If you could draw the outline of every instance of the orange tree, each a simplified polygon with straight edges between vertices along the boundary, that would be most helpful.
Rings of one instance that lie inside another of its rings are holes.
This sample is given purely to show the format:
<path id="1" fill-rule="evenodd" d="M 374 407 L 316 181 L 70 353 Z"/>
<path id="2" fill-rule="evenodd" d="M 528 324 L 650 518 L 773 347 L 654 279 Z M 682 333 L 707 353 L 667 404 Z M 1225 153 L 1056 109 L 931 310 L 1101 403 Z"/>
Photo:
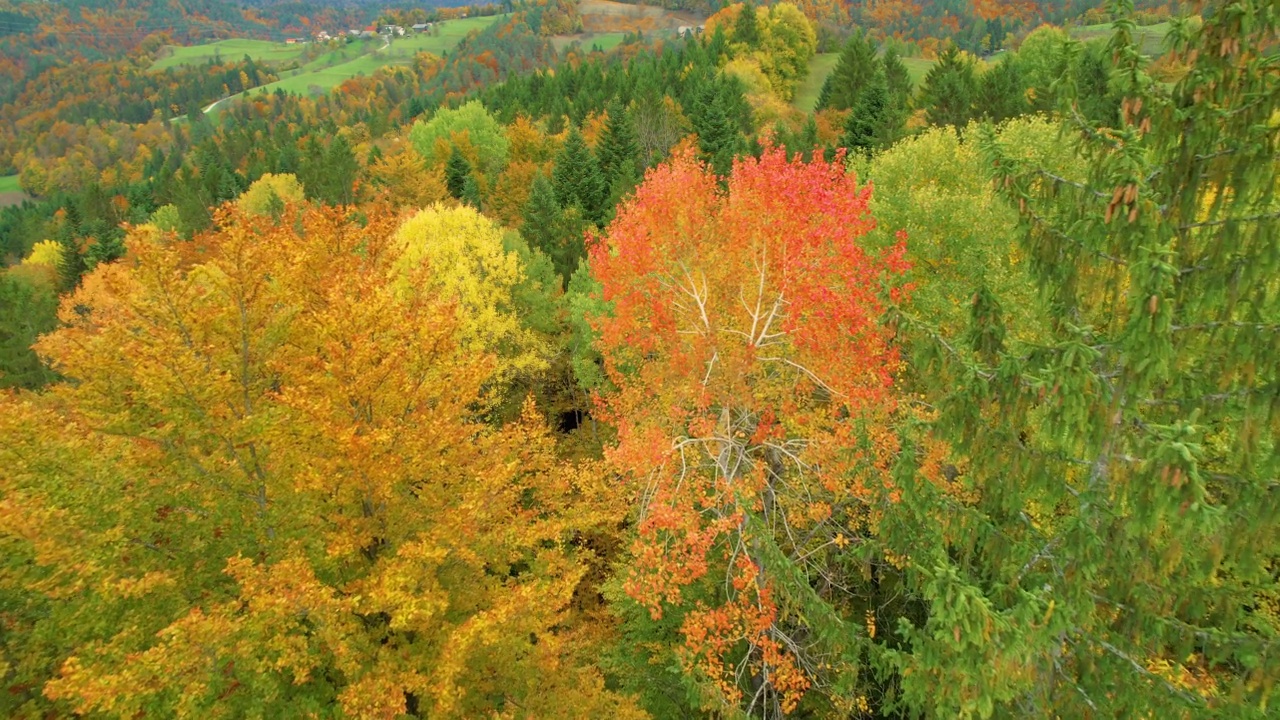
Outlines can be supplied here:
<path id="1" fill-rule="evenodd" d="M 126 260 L 100 266 L 62 306 L 63 328 L 41 340 L 39 349 L 66 379 L 43 393 L 0 397 L 0 598 L 5 609 L 0 714 L 16 718 L 61 715 L 236 717 L 470 717 L 492 713 L 540 717 L 633 715 L 626 700 L 604 690 L 601 677 L 578 659 L 599 632 L 582 624 L 569 606 L 587 566 L 572 541 L 610 518 L 615 503 L 591 473 L 559 464 L 544 426 L 528 404 L 522 421 L 499 429 L 472 420 L 495 361 L 458 343 L 456 305 L 427 290 L 427 265 L 405 270 L 391 212 L 375 209 L 358 221 L 346 209 L 286 209 L 280 224 L 223 214 L 220 229 L 191 243 L 171 242 L 146 227 L 132 234 Z"/>
<path id="2" fill-rule="evenodd" d="M 660 622 L 683 640 L 675 651 L 696 704 L 719 713 L 733 708 L 750 716 L 778 716 L 802 707 L 849 711 L 858 705 L 857 666 L 875 627 L 863 627 L 869 592 L 853 550 L 895 498 L 889 475 L 897 443 L 891 425 L 902 411 L 893 383 L 899 360 L 880 321 L 882 293 L 899 293 L 892 285 L 903 266 L 900 244 L 881 256 L 864 252 L 858 240 L 874 226 L 866 208 L 871 192 L 843 170 L 843 162 L 788 162 L 782 149 L 767 146 L 760 159 L 743 158 L 720 180 L 687 151 L 651 172 L 590 252 L 590 266 L 608 311 L 593 320 L 609 388 L 599 397 L 600 412 L 617 427 L 617 443 L 606 451 L 607 462 L 625 477 L 638 500 L 639 514 L 631 564 L 623 579 L 625 593 L 648 612 L 638 622 Z"/>

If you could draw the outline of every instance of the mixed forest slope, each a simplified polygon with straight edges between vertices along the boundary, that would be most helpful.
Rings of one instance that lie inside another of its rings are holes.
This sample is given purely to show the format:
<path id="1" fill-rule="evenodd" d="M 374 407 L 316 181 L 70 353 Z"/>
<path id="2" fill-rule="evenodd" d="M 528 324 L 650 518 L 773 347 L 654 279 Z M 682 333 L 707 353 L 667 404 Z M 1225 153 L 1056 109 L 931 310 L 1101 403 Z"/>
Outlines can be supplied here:
<path id="1" fill-rule="evenodd" d="M 0 717 L 603 717 L 636 718 L 1271 717 L 1280 666 L 1279 364 L 1280 76 L 1274 3 L 1242 0 L 1190 8 L 997 3 L 674 3 L 666 8 L 558 0 L 476 7 L 165 4 L 0 3 L 13 89 L 0 103 L 0 188 L 24 194 L 0 219 Z M 340 21 L 441 31 L 330 43 L 316 36 Z M 92 24 L 135 40 L 71 42 Z M 296 55 L 274 52 L 283 33 L 312 38 Z"/>

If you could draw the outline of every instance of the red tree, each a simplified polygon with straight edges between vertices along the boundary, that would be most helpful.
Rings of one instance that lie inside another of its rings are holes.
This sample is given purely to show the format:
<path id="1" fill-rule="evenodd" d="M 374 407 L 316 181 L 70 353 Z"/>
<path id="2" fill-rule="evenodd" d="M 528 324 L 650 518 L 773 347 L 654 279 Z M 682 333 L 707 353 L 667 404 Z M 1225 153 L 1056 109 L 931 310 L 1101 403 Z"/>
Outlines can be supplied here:
<path id="1" fill-rule="evenodd" d="M 893 377 L 899 361 L 880 322 L 881 297 L 904 266 L 901 244 L 879 258 L 865 251 L 857 241 L 875 225 L 867 210 L 870 190 L 844 171 L 842 158 L 833 163 L 788 161 L 783 149 L 767 146 L 761 158 L 737 161 L 723 190 L 712 172 L 686 151 L 652 172 L 591 251 L 590 262 L 612 312 L 594 321 L 611 389 L 600 397 L 601 412 L 618 428 L 618 440 L 606 457 L 635 487 L 641 512 L 626 591 L 656 618 L 676 607 L 683 615 L 685 669 L 714 688 L 722 702 L 760 711 L 766 704 L 784 712 L 794 707 L 824 668 L 796 640 L 794 606 L 812 592 L 796 573 L 821 572 L 827 551 L 844 547 L 850 535 L 875 523 L 875 503 L 893 499 L 887 463 L 897 447 L 885 421 L 896 409 Z"/>

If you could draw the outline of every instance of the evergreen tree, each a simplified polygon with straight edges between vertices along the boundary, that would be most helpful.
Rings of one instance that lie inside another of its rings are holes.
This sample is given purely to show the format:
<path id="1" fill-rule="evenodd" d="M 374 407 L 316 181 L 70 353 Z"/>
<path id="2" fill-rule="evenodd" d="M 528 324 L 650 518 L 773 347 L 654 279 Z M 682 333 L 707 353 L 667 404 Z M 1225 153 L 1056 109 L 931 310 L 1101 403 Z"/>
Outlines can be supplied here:
<path id="1" fill-rule="evenodd" d="M 52 289 L 37 285 L 0 271 L 0 390 L 11 388 L 36 389 L 51 381 L 54 375 L 31 348 L 37 338 L 57 325 L 56 315 L 58 300 Z"/>
<path id="2" fill-rule="evenodd" d="M 893 47 L 889 47 L 881 58 L 881 66 L 891 104 L 906 108 L 909 104 L 913 86 L 910 75 L 897 50 Z"/>
<path id="3" fill-rule="evenodd" d="M 1117 121 L 1122 99 L 1110 87 L 1110 64 L 1105 44 L 1093 42 L 1083 45 L 1075 60 L 1072 74 L 1075 87 L 1076 104 L 1081 114 L 1095 125 L 1110 126 Z"/>
<path id="4" fill-rule="evenodd" d="M 465 204 L 477 209 L 481 209 L 481 196 L 479 186 L 474 174 L 472 173 L 467 175 L 464 181 L 461 195 L 459 199 Z"/>
<path id="5" fill-rule="evenodd" d="M 585 228 L 579 211 L 575 206 L 569 211 L 561 210 L 553 184 L 542 174 L 538 174 L 533 182 L 529 199 L 524 207 L 521 234 L 530 247 L 539 251 L 550 259 L 564 287 L 586 252 L 581 238 Z"/>
<path id="6" fill-rule="evenodd" d="M 91 269 L 99 264 L 113 261 L 123 256 L 125 251 L 123 232 L 117 229 L 96 238 L 85 253 L 84 258 L 87 267 Z"/>
<path id="7" fill-rule="evenodd" d="M 210 226 L 212 219 L 209 208 L 214 201 L 207 193 L 197 177 L 193 177 L 188 169 L 184 169 L 175 179 L 174 202 L 178 212 L 179 222 L 179 233 L 188 238 Z"/>
<path id="8" fill-rule="evenodd" d="M 825 102 L 820 98 L 818 109 L 848 110 L 854 106 L 860 93 L 871 81 L 879 70 L 879 65 L 874 44 L 865 34 L 859 31 L 846 42 L 835 67 L 827 81 L 829 88 L 825 93 L 826 98 Z"/>
<path id="9" fill-rule="evenodd" d="M 463 199 L 465 191 L 467 179 L 471 177 L 471 166 L 458 150 L 454 148 L 450 155 L 446 168 L 446 186 L 450 195 L 456 199 Z"/>
<path id="10" fill-rule="evenodd" d="M 831 100 L 833 78 L 833 74 L 828 74 L 821 87 L 817 101 L 815 106 L 815 110 L 829 109 Z"/>
<path id="11" fill-rule="evenodd" d="M 597 161 L 576 126 L 571 130 L 555 161 L 553 173 L 553 185 L 557 201 L 562 208 L 579 207 L 583 218 L 589 222 L 600 224 L 603 220 L 607 200 L 608 186 Z"/>
<path id="12" fill-rule="evenodd" d="M 614 216 L 618 205 L 639 185 L 644 177 L 637 167 L 637 160 L 628 158 L 617 171 L 610 184 L 608 194 L 608 201 L 606 207 L 606 216 L 603 224 L 607 224 Z"/>
<path id="13" fill-rule="evenodd" d="M 631 161 L 633 166 L 640 161 L 640 152 L 636 132 L 629 113 L 619 101 L 615 100 L 609 103 L 606 124 L 600 142 L 598 151 L 600 167 L 607 181 L 612 184 L 616 180 L 626 161 Z"/>
<path id="14" fill-rule="evenodd" d="M 889 114 L 887 85 L 882 75 L 877 74 L 858 98 L 846 124 L 842 145 L 857 153 L 869 155 L 883 143 L 885 137 L 891 133 L 888 123 Z"/>
<path id="15" fill-rule="evenodd" d="M 297 176 L 304 188 L 308 200 L 322 201 L 326 192 L 325 150 L 315 133 L 308 136 L 299 159 Z"/>
<path id="16" fill-rule="evenodd" d="M 811 162 L 814 156 L 814 152 L 819 146 L 820 141 L 818 128 L 815 116 L 810 114 L 807 118 L 799 139 L 799 145 L 802 149 L 803 159 L 807 162 Z"/>
<path id="17" fill-rule="evenodd" d="M 521 233 L 530 247 L 538 250 L 552 258 L 555 244 L 554 234 L 561 221 L 561 210 L 551 182 L 540 172 L 535 177 L 531 187 L 529 198 L 523 209 Z"/>
<path id="18" fill-rule="evenodd" d="M 1006 55 L 997 64 L 986 71 L 980 79 L 977 108 L 986 119 L 997 123 L 1026 113 L 1029 109 L 1026 99 L 1026 84 L 1020 69 L 1012 56 Z"/>
<path id="19" fill-rule="evenodd" d="M 1207 13 L 1201 30 L 1179 23 L 1173 32 L 1175 60 L 1190 64 L 1188 80 L 1164 89 L 1143 72 L 1146 60 L 1132 35 L 1120 31 L 1112 42 L 1118 89 L 1127 100 L 1102 134 L 1085 119 L 1069 117 L 1065 141 L 1088 166 L 1065 182 L 984 130 L 978 135 L 997 183 L 1023 217 L 1019 251 L 1044 300 L 1036 327 L 1005 335 L 998 306 L 982 293 L 976 297 L 969 349 L 907 313 L 894 324 L 900 334 L 921 338 L 912 382 L 939 416 L 927 424 L 931 441 L 943 441 L 963 463 L 947 470 L 960 494 L 940 488 L 916 453 L 906 453 L 897 473 L 903 503 L 879 523 L 884 557 L 906 557 L 896 591 L 917 599 L 918 610 L 896 620 L 895 646 L 882 657 L 897 668 L 896 702 L 936 717 L 1273 717 L 1267 696 L 1280 677 L 1280 555 L 1276 391 L 1280 378 L 1280 310 L 1277 205 L 1280 81 L 1269 52 L 1280 23 L 1270 0 L 1243 0 L 1233 12 Z M 1021 668 L 1012 675 L 978 671 L 1007 661 Z"/>
<path id="20" fill-rule="evenodd" d="M 948 125 L 963 127 L 975 116 L 975 104 L 977 97 L 978 85 L 973 61 L 962 54 L 958 48 L 952 46 L 942 55 L 926 76 L 921 95 L 921 104 L 925 111 L 928 122 L 934 125 Z"/>
<path id="21" fill-rule="evenodd" d="M 58 274 L 59 278 L 59 289 L 63 292 L 70 292 L 78 286 L 86 268 L 79 238 L 79 213 L 72 204 L 64 209 L 65 216 L 57 232 L 56 239 L 60 247 Z"/>
<path id="22" fill-rule="evenodd" d="M 692 118 L 703 160 L 711 165 L 717 175 L 724 176 L 728 174 L 740 144 L 740 137 L 724 109 L 714 83 L 707 81 L 699 94 Z"/>
<path id="23" fill-rule="evenodd" d="M 735 21 L 732 34 L 734 42 L 742 44 L 750 48 L 758 48 L 762 40 L 758 17 L 753 3 L 749 0 L 744 4 Z"/>
<path id="24" fill-rule="evenodd" d="M 325 156 L 325 201 L 334 205 L 342 205 L 351 204 L 354 200 L 353 187 L 357 177 L 359 166 L 349 142 L 343 134 L 337 134 L 330 143 Z"/>
<path id="25" fill-rule="evenodd" d="M 1002 48 L 1008 34 L 1003 19 L 998 17 L 989 19 L 986 24 L 987 49 L 994 52 Z"/>

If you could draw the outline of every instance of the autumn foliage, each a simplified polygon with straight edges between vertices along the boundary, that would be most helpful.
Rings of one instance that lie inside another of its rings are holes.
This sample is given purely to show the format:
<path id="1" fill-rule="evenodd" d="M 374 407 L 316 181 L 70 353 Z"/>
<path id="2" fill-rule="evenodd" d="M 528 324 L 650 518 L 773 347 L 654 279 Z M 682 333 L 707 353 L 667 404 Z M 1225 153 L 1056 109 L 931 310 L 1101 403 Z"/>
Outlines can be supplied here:
<path id="1" fill-rule="evenodd" d="M 788 161 L 782 149 L 766 146 L 761 158 L 738 160 L 724 183 L 686 151 L 652 172 L 591 252 L 590 263 L 612 312 L 595 320 L 611 390 L 600 397 L 601 410 L 618 428 L 618 443 L 606 453 L 608 462 L 627 479 L 640 505 L 640 520 L 625 591 L 654 616 L 683 612 L 681 656 L 688 671 L 709 681 L 715 703 L 789 711 L 828 670 L 814 662 L 811 643 L 797 643 L 802 622 L 794 611 L 814 593 L 794 577 L 810 567 L 821 573 L 826 554 L 875 521 L 874 505 L 894 498 L 887 471 L 895 440 L 885 430 L 863 432 L 896 413 L 893 378 L 900 362 L 880 319 L 882 293 L 894 292 L 894 275 L 905 269 L 900 245 L 880 257 L 864 251 L 858 240 L 875 226 L 867 210 L 870 191 L 836 163 Z M 815 600 L 829 609 L 840 601 L 830 597 Z"/>
<path id="2" fill-rule="evenodd" d="M 604 690 L 600 675 L 575 657 L 591 648 L 570 607 L 591 554 L 569 544 L 581 533 L 618 522 L 615 497 L 596 473 L 557 461 L 552 437 L 530 404 L 520 421 L 496 429 L 475 418 L 496 360 L 460 341 L 454 299 L 434 291 L 429 262 L 403 263 L 393 213 L 372 206 L 362 221 L 342 209 L 288 210 L 279 225 L 223 213 L 220 230 L 186 243 L 143 230 L 130 235 L 126 260 L 100 266 L 62 306 L 64 328 L 42 338 L 38 349 L 68 381 L 41 395 L 0 397 L 0 537 L 8 538 L 2 587 L 8 640 L 28 648 L 10 689 L 56 700 L 63 711 L 134 717 L 160 712 L 192 717 L 284 716 L 308 711 L 364 718 L 393 718 L 409 709 L 439 717 L 473 717 L 505 705 L 541 717 L 627 716 L 627 704 Z"/>

